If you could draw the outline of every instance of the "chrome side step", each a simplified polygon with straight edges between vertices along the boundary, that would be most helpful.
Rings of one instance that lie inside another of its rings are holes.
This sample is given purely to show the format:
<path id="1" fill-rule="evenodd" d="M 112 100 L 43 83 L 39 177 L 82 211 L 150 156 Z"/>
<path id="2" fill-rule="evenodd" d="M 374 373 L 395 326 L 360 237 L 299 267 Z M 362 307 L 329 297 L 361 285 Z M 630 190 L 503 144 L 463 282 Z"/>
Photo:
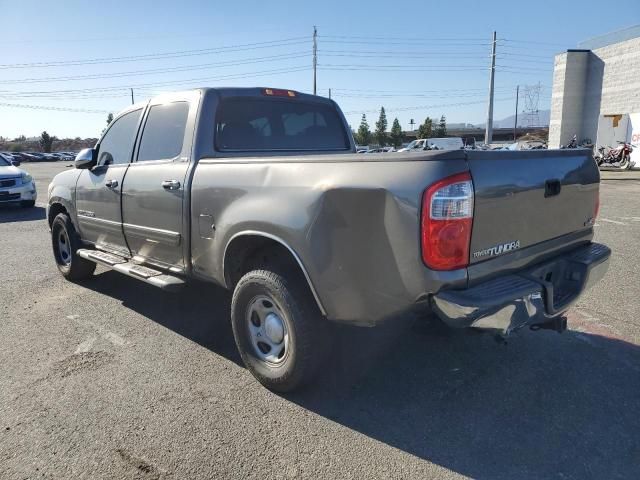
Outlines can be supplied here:
<path id="1" fill-rule="evenodd" d="M 186 284 L 185 280 L 178 276 L 169 274 L 162 271 L 151 268 L 134 263 L 122 257 L 101 251 L 85 249 L 80 249 L 76 252 L 80 257 L 114 270 L 136 279 L 140 280 L 167 291 L 177 291 Z"/>

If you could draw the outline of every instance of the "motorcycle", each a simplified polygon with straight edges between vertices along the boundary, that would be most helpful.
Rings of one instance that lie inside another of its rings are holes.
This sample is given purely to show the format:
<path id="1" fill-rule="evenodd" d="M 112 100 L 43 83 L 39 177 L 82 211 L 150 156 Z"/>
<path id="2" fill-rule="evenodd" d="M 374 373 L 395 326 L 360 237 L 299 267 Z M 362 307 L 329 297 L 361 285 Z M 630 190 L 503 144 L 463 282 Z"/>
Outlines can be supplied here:
<path id="1" fill-rule="evenodd" d="M 573 149 L 578 148 L 577 137 L 577 135 L 574 135 L 571 140 L 566 146 L 562 145 L 561 146 L 560 148 L 563 149 Z"/>
<path id="2" fill-rule="evenodd" d="M 602 146 L 598 149 L 598 153 L 594 156 L 597 164 L 599 167 L 604 166 L 616 166 L 622 170 L 629 170 L 636 164 L 630 160 L 630 155 L 633 150 L 633 146 L 625 142 L 618 141 L 619 145 L 615 148 Z"/>

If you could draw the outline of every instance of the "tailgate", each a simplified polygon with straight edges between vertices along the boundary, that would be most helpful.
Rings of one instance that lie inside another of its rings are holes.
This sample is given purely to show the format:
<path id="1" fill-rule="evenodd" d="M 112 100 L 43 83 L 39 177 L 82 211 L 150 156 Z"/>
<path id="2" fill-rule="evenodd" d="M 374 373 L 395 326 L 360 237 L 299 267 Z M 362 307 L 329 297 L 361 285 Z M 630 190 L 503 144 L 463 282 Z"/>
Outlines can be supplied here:
<path id="1" fill-rule="evenodd" d="M 521 249 L 574 232 L 591 228 L 594 220 L 599 191 L 599 172 L 589 149 L 559 150 L 468 152 L 468 160 L 475 191 L 475 203 L 469 263 L 474 264 L 517 249 Z"/>

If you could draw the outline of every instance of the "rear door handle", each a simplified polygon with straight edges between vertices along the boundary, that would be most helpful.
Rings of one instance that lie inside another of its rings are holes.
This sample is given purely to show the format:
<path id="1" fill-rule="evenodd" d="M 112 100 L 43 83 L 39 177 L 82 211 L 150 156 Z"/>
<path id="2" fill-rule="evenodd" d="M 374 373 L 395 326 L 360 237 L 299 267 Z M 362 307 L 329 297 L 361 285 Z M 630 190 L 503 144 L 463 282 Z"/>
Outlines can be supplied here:
<path id="1" fill-rule="evenodd" d="M 161 184 L 164 189 L 169 190 L 177 190 L 179 189 L 181 184 L 178 180 L 166 180 L 161 183 Z"/>
<path id="2" fill-rule="evenodd" d="M 547 197 L 554 196 L 559 194 L 561 190 L 561 184 L 560 180 L 556 179 L 553 179 L 545 181 L 545 198 Z"/>
<path id="3" fill-rule="evenodd" d="M 118 181 L 116 180 L 110 179 L 105 182 L 105 186 L 112 189 L 118 187 Z"/>

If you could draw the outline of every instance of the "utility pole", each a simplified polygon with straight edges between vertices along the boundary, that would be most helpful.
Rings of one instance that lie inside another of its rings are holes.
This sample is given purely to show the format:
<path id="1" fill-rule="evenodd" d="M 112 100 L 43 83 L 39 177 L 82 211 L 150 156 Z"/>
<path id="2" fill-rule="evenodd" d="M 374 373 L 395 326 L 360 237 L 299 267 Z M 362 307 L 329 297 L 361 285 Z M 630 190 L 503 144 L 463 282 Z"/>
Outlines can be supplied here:
<path id="1" fill-rule="evenodd" d="M 489 145 L 492 141 L 493 127 L 493 112 L 494 90 L 495 61 L 496 57 L 496 30 L 493 34 L 490 76 L 489 95 L 488 102 L 487 118 L 485 136 L 485 144 Z"/>
<path id="2" fill-rule="evenodd" d="M 519 91 L 519 85 L 517 85 L 516 96 L 515 112 L 514 131 L 514 142 L 516 142 L 517 138 L 517 131 L 518 111 Z"/>
<path id="3" fill-rule="evenodd" d="M 415 123 L 413 118 L 411 118 L 409 124 L 410 122 L 411 130 L 412 131 L 416 130 L 414 128 Z"/>
<path id="4" fill-rule="evenodd" d="M 328 91 L 328 98 L 331 99 L 331 88 L 329 88 Z"/>
<path id="5" fill-rule="evenodd" d="M 313 34 L 313 94 L 316 95 L 317 93 L 317 29 L 314 25 Z"/>
<path id="6" fill-rule="evenodd" d="M 131 100 L 132 106 L 135 102 L 134 101 L 134 97 L 133 88 L 129 89 L 131 90 Z"/>

